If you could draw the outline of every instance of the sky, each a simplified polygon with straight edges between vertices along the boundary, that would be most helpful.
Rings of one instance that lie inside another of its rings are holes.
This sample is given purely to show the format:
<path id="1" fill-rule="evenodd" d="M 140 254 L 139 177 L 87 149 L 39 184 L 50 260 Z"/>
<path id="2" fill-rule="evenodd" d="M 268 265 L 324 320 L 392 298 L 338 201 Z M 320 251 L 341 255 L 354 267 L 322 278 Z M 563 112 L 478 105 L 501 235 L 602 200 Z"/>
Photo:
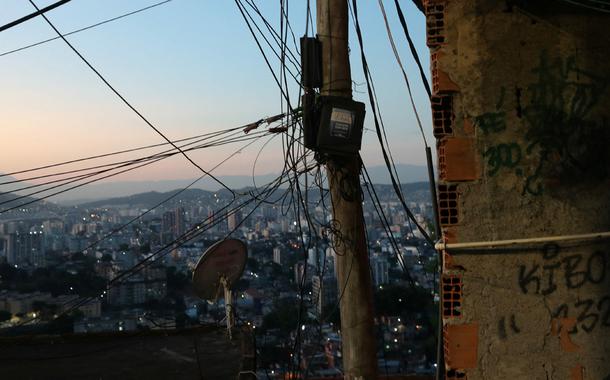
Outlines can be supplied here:
<path id="1" fill-rule="evenodd" d="M 67 37 L 70 42 L 148 119 L 169 138 L 177 139 L 244 125 L 281 112 L 281 95 L 233 0 L 173 0 L 155 8 Z M 98 154 L 165 141 L 124 105 L 68 47 L 60 39 L 0 58 L 0 174 Z M 409 102 L 405 84 L 391 49 L 378 3 L 374 0 L 359 0 L 359 11 L 365 50 L 376 88 L 394 159 L 397 163 L 421 165 L 425 163 L 424 145 Z M 73 0 L 46 14 L 56 27 L 64 33 L 153 4 L 160 0 Z M 263 141 L 243 150 L 215 171 L 219 175 L 241 175 L 278 173 L 283 163 L 280 138 L 263 147 Z M 380 165 L 384 161 L 376 139 L 354 27 L 350 26 L 351 67 L 355 99 L 367 103 L 366 129 L 361 152 L 366 165 Z M 428 141 L 433 141 L 429 103 L 396 14 L 393 1 L 384 0 L 385 6 L 402 61 L 406 66 Z M 183 157 L 176 156 L 162 162 L 113 178 L 120 181 L 184 179 L 198 177 L 199 171 Z M 0 33 L 0 53 L 52 37 L 57 35 L 40 16 Z M 401 0 L 412 37 L 425 68 L 429 67 L 429 52 L 425 44 L 425 17 L 407 0 Z M 190 153 L 191 158 L 205 169 L 209 169 L 238 149 L 238 144 Z M 0 7 L 0 26 L 35 11 L 27 0 L 2 0 Z M 290 21 L 298 38 L 305 30 L 305 0 L 288 1 Z M 279 0 L 256 0 L 266 18 L 279 29 Z M 35 0 L 40 8 L 57 0 Z M 271 62 L 274 69 L 280 68 L 275 58 Z"/>

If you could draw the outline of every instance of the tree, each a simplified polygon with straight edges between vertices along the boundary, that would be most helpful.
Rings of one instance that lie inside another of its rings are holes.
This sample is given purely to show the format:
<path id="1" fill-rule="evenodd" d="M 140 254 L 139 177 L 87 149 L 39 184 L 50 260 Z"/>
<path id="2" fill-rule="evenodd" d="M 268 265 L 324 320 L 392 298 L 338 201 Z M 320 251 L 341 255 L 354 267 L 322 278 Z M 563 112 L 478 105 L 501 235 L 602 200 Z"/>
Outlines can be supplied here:
<path id="1" fill-rule="evenodd" d="M 396 285 L 389 285 L 376 291 L 374 296 L 376 309 L 378 315 L 394 316 L 398 316 L 404 313 L 425 312 L 432 310 L 433 306 L 433 301 L 429 292 L 423 288 L 417 287 L 407 287 Z"/>
<path id="2" fill-rule="evenodd" d="M 265 316 L 263 320 L 263 329 L 278 328 L 283 334 L 288 334 L 293 330 L 297 328 L 298 318 L 299 315 L 298 310 L 299 303 L 291 300 L 281 300 L 274 303 L 273 311 Z M 306 323 L 306 314 L 304 308 L 301 312 L 301 322 Z"/>
<path id="3" fill-rule="evenodd" d="M 5 310 L 0 310 L 0 322 L 3 322 L 8 320 L 11 319 L 12 315 L 9 311 Z"/>

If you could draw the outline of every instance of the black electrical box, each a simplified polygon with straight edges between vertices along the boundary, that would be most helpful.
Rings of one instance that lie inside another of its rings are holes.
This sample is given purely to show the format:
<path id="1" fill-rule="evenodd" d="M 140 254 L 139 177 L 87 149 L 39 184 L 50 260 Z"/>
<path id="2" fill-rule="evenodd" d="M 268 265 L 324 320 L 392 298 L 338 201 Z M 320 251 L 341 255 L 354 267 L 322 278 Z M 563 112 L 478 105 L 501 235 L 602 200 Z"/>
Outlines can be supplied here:
<path id="1" fill-rule="evenodd" d="M 312 150 L 316 150 L 317 142 L 317 133 L 319 125 L 319 113 L 317 110 L 316 97 L 316 93 L 312 91 L 306 91 L 301 100 L 301 105 L 303 110 L 302 115 L 302 119 L 304 142 L 305 147 Z"/>
<path id="2" fill-rule="evenodd" d="M 301 53 L 301 83 L 306 88 L 318 88 L 322 86 L 322 71 L 321 48 L 319 40 L 314 37 L 300 37 Z"/>
<path id="3" fill-rule="evenodd" d="M 331 96 L 318 96 L 316 103 L 316 109 L 319 121 L 316 133 L 316 143 L 315 150 L 322 154 L 349 155 L 357 154 L 361 147 L 363 128 L 365 113 L 365 107 L 364 103 L 354 101 L 347 98 Z"/>

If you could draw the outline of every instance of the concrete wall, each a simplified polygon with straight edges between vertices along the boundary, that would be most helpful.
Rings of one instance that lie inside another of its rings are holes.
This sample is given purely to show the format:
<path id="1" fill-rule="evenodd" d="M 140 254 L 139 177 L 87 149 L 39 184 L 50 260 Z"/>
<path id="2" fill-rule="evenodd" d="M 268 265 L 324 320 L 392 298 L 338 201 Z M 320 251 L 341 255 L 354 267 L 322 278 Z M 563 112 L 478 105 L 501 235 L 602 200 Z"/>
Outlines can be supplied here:
<path id="1" fill-rule="evenodd" d="M 610 15 L 557 1 L 429 0 L 426 7 L 434 89 L 433 116 L 439 161 L 439 198 L 444 239 L 448 242 L 485 241 L 610 231 Z M 464 253 L 446 251 L 442 278 L 447 379 L 610 379 L 610 243 L 606 240 L 522 246 L 508 250 L 490 249 Z"/>

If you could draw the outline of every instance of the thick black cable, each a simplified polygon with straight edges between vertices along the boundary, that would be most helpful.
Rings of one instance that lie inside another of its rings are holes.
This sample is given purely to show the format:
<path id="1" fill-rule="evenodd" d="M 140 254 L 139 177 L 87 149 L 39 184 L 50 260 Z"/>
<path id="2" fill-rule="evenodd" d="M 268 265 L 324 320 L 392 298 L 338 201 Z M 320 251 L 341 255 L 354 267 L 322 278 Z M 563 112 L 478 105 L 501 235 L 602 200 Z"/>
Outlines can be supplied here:
<path id="1" fill-rule="evenodd" d="M 389 221 L 384 211 L 377 193 L 367 170 L 363 165 L 362 175 L 365 180 L 365 186 L 376 212 L 392 246 L 395 256 L 408 281 L 411 286 L 415 286 L 414 280 L 400 255 L 400 249 L 391 231 Z"/>
<path id="2" fill-rule="evenodd" d="M 377 112 L 375 105 L 375 101 L 371 86 L 370 75 L 368 69 L 368 63 L 364 52 L 362 34 L 358 18 L 357 7 L 356 0 L 352 0 L 352 7 L 354 15 L 356 32 L 360 48 L 362 65 L 365 76 L 369 98 L 371 104 L 377 136 L 382 148 L 383 157 L 389 172 L 391 181 L 394 189 L 406 213 L 416 226 L 430 245 L 434 247 L 434 243 L 427 232 L 425 230 L 417 221 L 411 210 L 408 207 L 405 201 L 400 188 L 392 171 L 389 157 L 382 141 L 382 135 Z"/>
<path id="3" fill-rule="evenodd" d="M 60 0 L 55 3 L 48 6 L 44 8 L 40 9 L 36 7 L 37 11 L 13 21 L 0 27 L 0 32 L 1 32 L 18 25 L 22 23 L 40 15 L 44 16 L 44 13 L 56 8 L 67 3 L 72 0 Z"/>
<path id="4" fill-rule="evenodd" d="M 418 54 L 414 44 L 409 33 L 406 21 L 398 0 L 394 0 L 395 5 L 399 18 L 402 27 L 406 38 L 408 42 L 411 53 L 418 67 L 421 79 L 429 98 L 431 98 L 432 95 L 430 87 L 429 82 L 424 71 Z"/>
<path id="5" fill-rule="evenodd" d="M 168 3 L 173 0 L 166 0 L 147 6 L 143 8 L 120 15 L 85 27 L 80 28 L 64 34 L 64 36 L 68 36 L 74 34 L 91 29 L 104 24 L 115 21 L 128 16 L 133 15 L 146 10 Z M 1 53 L 0 52 L 0 57 L 21 51 L 37 46 L 59 39 L 59 36 L 44 40 L 25 46 Z"/>
<path id="6" fill-rule="evenodd" d="M 387 35 L 393 51 L 396 60 L 401 70 L 408 92 L 410 102 L 419 128 L 424 142 L 425 147 L 429 147 L 428 146 L 423 128 L 415 103 L 410 83 L 404 67 L 394 40 L 385 9 L 384 5 L 382 0 L 378 0 L 378 2 L 384 21 L 386 28 Z"/>

